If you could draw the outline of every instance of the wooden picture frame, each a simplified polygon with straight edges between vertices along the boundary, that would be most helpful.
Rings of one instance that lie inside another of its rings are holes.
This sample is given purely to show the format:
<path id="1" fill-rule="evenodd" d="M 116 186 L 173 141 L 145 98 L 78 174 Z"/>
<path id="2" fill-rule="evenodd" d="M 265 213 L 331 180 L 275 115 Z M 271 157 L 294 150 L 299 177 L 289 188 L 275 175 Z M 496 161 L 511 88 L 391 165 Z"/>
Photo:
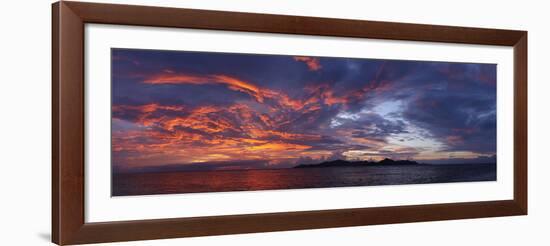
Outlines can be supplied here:
<path id="1" fill-rule="evenodd" d="M 60 245 L 200 236 L 322 228 L 443 220 L 520 215 L 527 215 L 527 31 L 520 31 L 411 24 L 354 20 L 229 12 L 154 7 L 69 2 L 62 1 L 52 4 L 52 17 L 52 241 Z M 84 217 L 84 143 L 85 122 L 84 83 L 84 23 L 93 23 L 220 30 L 364 38 L 508 46 L 514 48 L 514 200 L 364 208 L 219 216 L 92 223 L 86 223 Z"/>

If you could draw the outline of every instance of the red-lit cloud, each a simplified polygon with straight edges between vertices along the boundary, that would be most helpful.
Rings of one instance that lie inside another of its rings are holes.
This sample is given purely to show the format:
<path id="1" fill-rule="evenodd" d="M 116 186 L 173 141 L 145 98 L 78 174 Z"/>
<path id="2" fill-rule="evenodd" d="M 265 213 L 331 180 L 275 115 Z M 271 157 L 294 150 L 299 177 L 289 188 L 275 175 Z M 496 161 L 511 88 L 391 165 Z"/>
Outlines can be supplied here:
<path id="1" fill-rule="evenodd" d="M 305 56 L 295 56 L 294 59 L 295 61 L 304 62 L 311 71 L 316 71 L 322 68 L 322 67 L 318 58 L 309 57 Z"/>
<path id="2" fill-rule="evenodd" d="M 298 158 L 321 159 L 334 155 L 331 151 L 317 149 L 316 145 L 325 141 L 320 133 L 296 132 L 290 130 L 296 122 L 311 122 L 321 117 L 323 108 L 338 106 L 345 108 L 348 103 L 361 97 L 367 92 L 380 89 L 376 87 L 363 88 L 341 95 L 337 94 L 328 84 L 321 83 L 303 88 L 305 95 L 296 99 L 283 92 L 258 86 L 254 83 L 233 76 L 218 74 L 198 75 L 179 73 L 166 69 L 159 73 L 144 77 L 143 82 L 152 85 L 221 85 L 230 90 L 240 92 L 249 96 L 268 111 L 259 110 L 246 103 L 236 103 L 222 107 L 213 105 L 207 105 L 192 107 L 154 103 L 139 105 L 113 105 L 114 119 L 119 115 L 134 114 L 133 123 L 145 130 L 138 131 L 118 132 L 113 133 L 113 151 L 118 152 L 134 151 L 141 153 L 125 161 L 132 161 L 134 166 L 138 166 L 142 163 L 150 163 L 154 161 L 161 163 L 174 162 L 191 163 L 215 161 L 245 160 L 270 160 L 270 164 Z M 367 146 L 383 146 L 379 140 L 348 137 L 348 133 L 342 134 L 342 140 L 350 141 Z"/>
<path id="3" fill-rule="evenodd" d="M 175 158 L 184 163 L 193 163 L 197 162 L 244 159 L 268 159 L 272 160 L 293 158 L 302 155 L 321 157 L 316 153 L 307 154 L 307 151 L 313 147 L 306 142 L 318 141 L 322 136 L 315 134 L 299 133 L 277 130 L 290 121 L 287 117 L 282 117 L 278 114 L 271 116 L 257 112 L 245 104 L 234 104 L 227 107 L 203 106 L 188 109 L 181 107 L 154 104 L 138 105 L 139 106 L 121 105 L 113 106 L 113 113 L 123 115 L 129 111 L 137 114 L 133 123 L 143 130 L 135 131 L 113 132 L 113 152 L 140 152 L 137 156 L 126 161 L 132 161 L 134 166 L 138 166 L 142 163 L 146 163 L 164 156 Z M 169 110 L 171 114 L 158 114 L 158 112 Z M 169 163 L 175 160 L 162 159 Z"/>
<path id="4" fill-rule="evenodd" d="M 253 84 L 247 82 L 230 76 L 224 75 L 213 75 L 201 76 L 178 73 L 175 73 L 171 71 L 164 71 L 163 73 L 152 76 L 144 80 L 144 82 L 150 84 L 192 84 L 196 85 L 213 84 L 218 84 L 227 86 L 230 90 L 239 91 L 248 94 L 256 98 L 259 102 L 263 102 L 266 97 L 274 97 L 273 92 L 266 90 L 261 90 Z"/>

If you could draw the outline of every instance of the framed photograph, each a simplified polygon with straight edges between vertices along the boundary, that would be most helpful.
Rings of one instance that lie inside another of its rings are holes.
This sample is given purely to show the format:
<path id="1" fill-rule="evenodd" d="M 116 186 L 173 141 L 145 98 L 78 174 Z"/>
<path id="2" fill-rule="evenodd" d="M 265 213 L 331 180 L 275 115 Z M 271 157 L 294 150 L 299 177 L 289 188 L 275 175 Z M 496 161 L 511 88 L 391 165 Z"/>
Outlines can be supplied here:
<path id="1" fill-rule="evenodd" d="M 522 31 L 244 13 L 61 1 L 53 4 L 52 35 L 52 239 L 60 245 L 290 230 L 520 215 L 527 215 L 527 31 Z"/>

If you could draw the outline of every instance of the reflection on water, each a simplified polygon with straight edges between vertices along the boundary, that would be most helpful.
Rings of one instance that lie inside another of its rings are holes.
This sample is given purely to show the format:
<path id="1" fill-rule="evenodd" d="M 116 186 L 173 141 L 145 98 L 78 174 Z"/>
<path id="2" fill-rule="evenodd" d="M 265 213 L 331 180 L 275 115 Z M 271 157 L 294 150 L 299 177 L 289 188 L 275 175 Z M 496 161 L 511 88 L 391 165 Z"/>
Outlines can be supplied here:
<path id="1" fill-rule="evenodd" d="M 112 178 L 112 196 L 162 194 L 234 191 L 311 188 L 382 185 L 413 184 L 456 182 L 489 181 L 496 181 L 496 164 L 477 164 L 475 165 L 428 165 L 394 166 L 348 167 L 316 168 L 288 169 L 262 170 L 216 171 L 204 171 L 161 173 L 114 174 Z"/>

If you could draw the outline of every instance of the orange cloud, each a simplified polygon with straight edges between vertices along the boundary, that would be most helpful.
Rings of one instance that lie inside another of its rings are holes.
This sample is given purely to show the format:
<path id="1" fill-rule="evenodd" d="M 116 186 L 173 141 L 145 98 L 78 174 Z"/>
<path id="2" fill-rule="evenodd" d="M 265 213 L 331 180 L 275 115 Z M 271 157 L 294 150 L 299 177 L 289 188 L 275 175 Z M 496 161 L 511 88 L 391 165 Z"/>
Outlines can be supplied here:
<path id="1" fill-rule="evenodd" d="M 309 70 L 314 71 L 316 71 L 322 68 L 322 66 L 321 66 L 318 58 L 314 58 L 305 56 L 295 56 L 294 59 L 296 61 L 303 62 L 308 66 Z"/>
<path id="2" fill-rule="evenodd" d="M 183 111 L 184 107 L 183 106 L 173 105 L 160 105 L 156 103 L 150 103 L 152 104 L 138 105 L 117 105 L 113 106 L 112 110 L 115 111 L 130 110 L 134 110 L 139 111 L 144 113 L 148 113 L 153 112 L 157 110 L 164 110 L 179 111 Z"/>
<path id="3" fill-rule="evenodd" d="M 145 126 L 151 126 L 159 122 L 157 118 L 150 118 L 154 112 L 158 110 L 163 110 L 179 112 L 182 112 L 186 109 L 182 106 L 174 105 L 160 105 L 156 103 L 140 105 L 115 105 L 111 108 L 113 112 L 136 111 L 142 113 L 138 117 L 137 122 Z"/>
<path id="4" fill-rule="evenodd" d="M 326 105 L 331 106 L 337 104 L 344 104 L 344 105 L 348 103 L 350 99 L 349 95 L 339 96 L 335 95 L 334 91 L 332 90 L 328 84 L 319 84 L 315 85 L 306 87 L 306 91 L 310 92 L 313 96 L 306 101 L 309 102 L 315 102 L 320 99 Z"/>
<path id="5" fill-rule="evenodd" d="M 340 97 L 334 96 L 333 91 L 328 89 L 322 93 L 322 96 L 325 104 L 330 106 L 336 104 L 346 104 L 348 101 L 347 97 Z"/>
<path id="6" fill-rule="evenodd" d="M 319 158 L 320 154 L 316 152 L 309 154 L 303 152 L 313 147 L 295 141 L 313 141 L 322 139 L 320 135 L 275 130 L 290 122 L 289 114 L 275 112 L 271 114 L 263 113 L 252 108 L 246 104 L 236 103 L 227 107 L 203 106 L 192 109 L 168 105 L 151 104 L 139 105 L 120 105 L 113 107 L 113 111 L 120 111 L 129 110 L 139 112 L 134 123 L 149 127 L 136 130 L 125 130 L 118 132 L 114 132 L 112 137 L 113 151 L 118 152 L 137 153 L 124 158 L 124 163 L 129 163 L 133 166 L 148 165 L 155 163 L 192 163 L 229 160 L 289 160 L 298 156 L 307 156 Z M 158 110 L 172 110 L 172 114 L 157 114 Z"/>
<path id="7" fill-rule="evenodd" d="M 290 140 L 313 140 L 320 139 L 319 135 L 285 132 L 274 130 L 289 121 L 285 118 L 276 117 L 272 119 L 268 115 L 255 111 L 245 104 L 234 104 L 228 107 L 203 106 L 193 109 L 186 110 L 182 107 L 155 104 L 137 105 L 120 105 L 113 107 L 113 111 L 131 110 L 139 112 L 135 123 L 145 126 L 156 126 L 152 128 L 144 129 L 142 134 L 132 133 L 119 137 L 113 137 L 113 151 L 125 151 L 166 152 L 171 149 L 177 153 L 177 148 L 197 148 L 191 145 L 203 145 L 213 148 L 230 147 L 233 152 L 244 146 L 249 146 L 249 151 L 263 149 L 276 150 L 273 146 L 267 144 L 277 141 L 281 142 L 279 146 Z M 177 115 L 154 114 L 158 110 L 170 110 L 175 111 Z M 239 133 L 234 138 L 228 138 L 219 134 L 228 132 Z M 288 143 L 289 149 L 296 149 L 300 147 Z M 149 139 L 145 143 L 141 143 L 139 139 Z M 155 129 L 163 129 L 161 131 Z M 259 148 L 254 147 L 263 146 Z"/>
<path id="8" fill-rule="evenodd" d="M 272 98 L 279 94 L 275 92 L 267 89 L 262 89 L 251 83 L 237 78 L 226 75 L 204 75 L 206 76 L 198 75 L 193 75 L 180 73 L 176 73 L 172 71 L 165 72 L 150 77 L 144 80 L 144 83 L 153 84 L 192 84 L 196 85 L 213 84 L 218 84 L 227 86 L 230 90 L 242 92 L 248 94 L 253 97 L 259 102 L 263 102 L 265 98 Z"/>
<path id="9" fill-rule="evenodd" d="M 300 110 L 305 106 L 306 102 L 293 99 L 284 93 L 265 88 L 262 88 L 244 80 L 230 76 L 217 74 L 213 75 L 204 75 L 204 76 L 176 73 L 170 70 L 150 77 L 144 80 L 144 83 L 153 84 L 191 84 L 195 85 L 214 84 L 226 85 L 228 89 L 241 92 L 249 95 L 254 98 L 257 102 L 264 103 L 265 99 L 272 99 L 280 105 L 295 110 Z"/>
<path id="10" fill-rule="evenodd" d="M 263 145 L 258 145 L 247 148 L 248 150 L 257 151 L 288 151 L 293 150 L 291 151 L 298 150 L 305 150 L 311 148 L 311 146 L 294 144 L 287 143 L 281 142 L 270 142 L 272 143 L 261 144 Z"/>
<path id="11" fill-rule="evenodd" d="M 177 126 L 188 128 L 201 131 L 208 133 L 214 133 L 226 131 L 227 129 L 236 130 L 232 123 L 228 120 L 220 117 L 214 118 L 210 117 L 209 114 L 216 113 L 224 110 L 218 107 L 210 106 L 204 106 L 195 109 L 191 111 L 189 115 L 184 117 L 174 117 L 170 119 L 166 120 L 161 123 L 164 129 L 171 131 Z"/>
<path id="12" fill-rule="evenodd" d="M 291 128 L 292 123 L 298 118 L 309 121 L 315 120 L 315 112 L 322 109 L 322 105 L 346 105 L 352 100 L 356 100 L 368 91 L 382 88 L 389 83 L 383 82 L 361 89 L 361 95 L 350 93 L 339 95 L 327 84 L 318 84 L 305 88 L 306 96 L 299 100 L 279 91 L 261 87 L 242 79 L 222 74 L 196 75 L 180 73 L 170 70 L 165 70 L 153 76 L 145 76 L 144 84 L 160 84 L 221 85 L 230 90 L 245 93 L 262 105 L 260 109 L 252 104 L 239 102 L 223 107 L 208 105 L 195 108 L 187 108 L 171 105 L 149 104 L 137 106 L 120 105 L 112 107 L 114 112 L 128 110 L 139 112 L 135 123 L 148 127 L 144 133 L 127 138 L 113 137 L 113 151 L 136 151 L 140 153 L 132 162 L 143 163 L 166 158 L 166 162 L 188 163 L 227 160 L 288 160 L 300 156 L 318 159 L 330 155 L 326 152 L 310 151 L 312 146 L 301 143 L 320 141 L 323 136 L 304 132 L 298 133 L 280 130 Z M 344 139 L 371 146 L 382 144 L 373 140 L 348 138 L 343 135 Z M 319 65 L 315 58 L 307 59 L 299 57 L 295 60 L 313 64 L 313 69 L 320 69 Z M 170 115 L 156 112 L 160 111 L 171 111 Z"/>
<path id="13" fill-rule="evenodd" d="M 211 82 L 211 79 L 208 77 L 198 76 L 183 74 L 176 74 L 171 71 L 165 71 L 164 73 L 150 77 L 143 82 L 153 84 L 205 84 Z"/>
<path id="14" fill-rule="evenodd" d="M 228 160 L 290 160 L 298 156 L 318 159 L 329 156 L 329 152 L 316 150 L 307 144 L 323 139 L 321 135 L 304 132 L 297 133 L 280 129 L 292 129 L 292 124 L 298 118 L 309 121 L 315 120 L 315 112 L 321 110 L 323 105 L 345 105 L 355 98 L 353 94 L 338 95 L 328 84 L 318 84 L 304 89 L 306 96 L 299 100 L 279 91 L 261 87 L 242 79 L 222 74 L 196 75 L 179 73 L 171 70 L 165 70 L 153 76 L 145 76 L 144 83 L 159 85 L 160 84 L 221 85 L 230 90 L 245 93 L 261 105 L 245 102 L 239 102 L 223 107 L 208 105 L 192 108 L 154 103 L 136 106 L 124 105 L 113 106 L 113 112 L 133 111 L 137 116 L 134 123 L 145 126 L 140 133 L 131 133 L 125 137 L 113 135 L 113 151 L 139 152 L 139 154 L 125 160 L 133 165 L 155 162 L 174 163 L 189 163 Z M 352 139 L 342 135 L 344 139 L 375 147 L 379 142 L 366 139 Z M 314 69 L 319 69 L 320 65 L 312 57 L 314 65 Z M 168 115 L 157 111 L 171 111 Z M 305 62 L 303 58 L 296 59 Z"/>

